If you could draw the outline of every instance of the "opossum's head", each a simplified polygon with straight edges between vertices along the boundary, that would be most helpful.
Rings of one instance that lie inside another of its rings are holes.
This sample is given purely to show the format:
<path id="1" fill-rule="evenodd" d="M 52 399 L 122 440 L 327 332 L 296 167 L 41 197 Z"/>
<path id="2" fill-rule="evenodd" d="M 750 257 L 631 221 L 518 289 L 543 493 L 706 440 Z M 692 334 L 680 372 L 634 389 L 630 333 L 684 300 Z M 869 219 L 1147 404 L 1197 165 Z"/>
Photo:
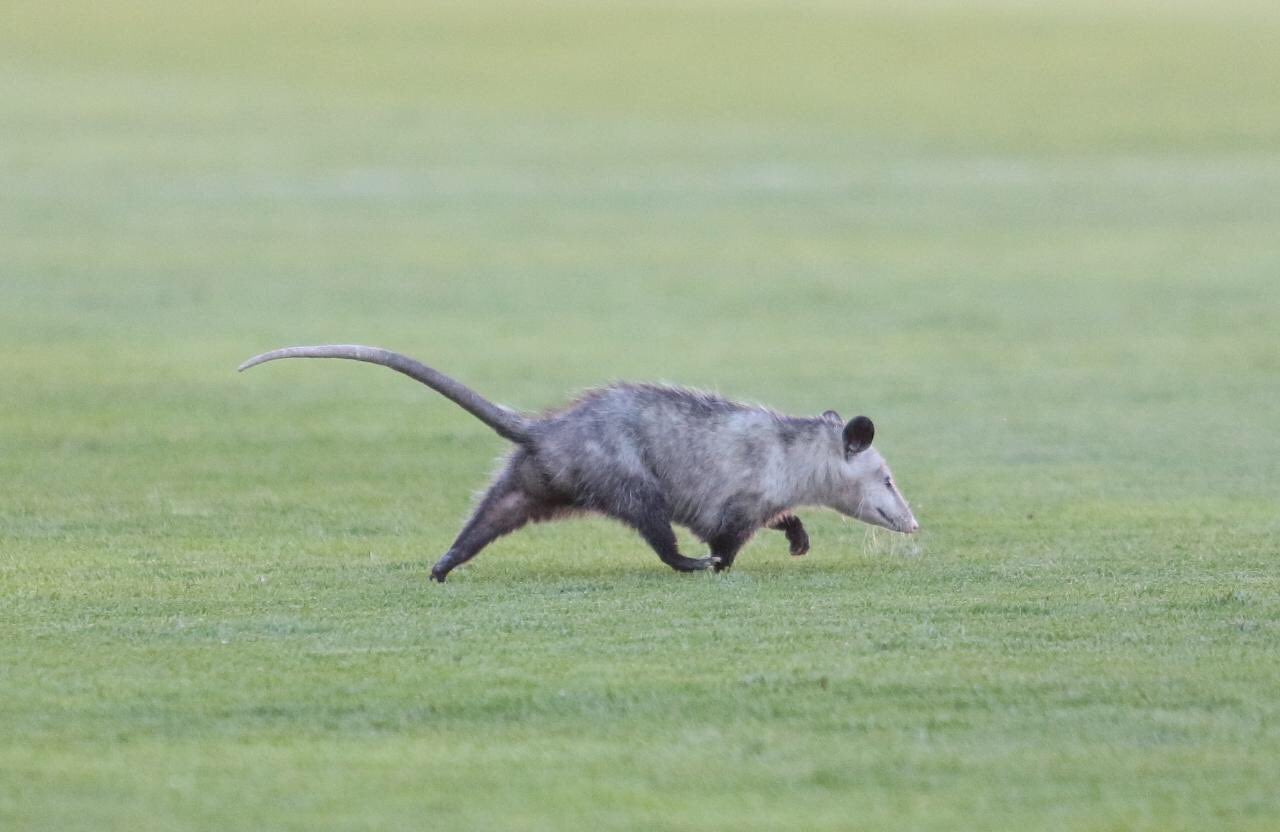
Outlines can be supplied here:
<path id="1" fill-rule="evenodd" d="M 823 414 L 840 432 L 840 457 L 834 466 L 828 505 L 835 510 L 870 524 L 910 535 L 919 530 L 919 525 L 903 495 L 899 491 L 885 459 L 871 446 L 875 430 L 872 422 L 867 416 L 859 416 L 840 427 L 840 417 L 833 410 Z"/>

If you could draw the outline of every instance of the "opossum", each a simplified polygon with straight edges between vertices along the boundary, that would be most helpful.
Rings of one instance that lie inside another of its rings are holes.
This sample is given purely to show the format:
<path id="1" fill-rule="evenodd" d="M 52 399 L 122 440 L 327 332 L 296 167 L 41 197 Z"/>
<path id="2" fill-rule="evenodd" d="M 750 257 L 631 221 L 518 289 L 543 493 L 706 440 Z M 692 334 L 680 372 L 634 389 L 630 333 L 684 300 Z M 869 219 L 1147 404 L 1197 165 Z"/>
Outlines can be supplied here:
<path id="1" fill-rule="evenodd" d="M 800 506 L 823 506 L 874 525 L 910 535 L 920 528 L 883 457 L 872 446 L 875 427 L 866 415 L 844 422 L 834 410 L 813 418 L 788 416 L 764 407 L 737 403 L 710 393 L 665 385 L 620 383 L 588 391 L 566 407 L 535 417 L 494 403 L 449 376 L 398 353 L 369 346 L 327 345 L 284 348 L 259 355 L 240 365 L 240 371 L 280 358 L 340 358 L 382 365 L 405 374 L 449 398 L 516 446 L 450 548 L 431 569 L 431 578 L 442 583 L 453 569 L 471 559 L 492 541 L 527 524 L 585 513 L 605 514 L 634 528 L 670 568 L 682 572 L 729 569 L 743 546 L 761 527 L 784 531 L 794 556 L 809 551 L 809 535 L 793 510 Z M 710 548 L 706 557 L 687 557 L 679 551 L 672 523 L 684 525 Z"/>

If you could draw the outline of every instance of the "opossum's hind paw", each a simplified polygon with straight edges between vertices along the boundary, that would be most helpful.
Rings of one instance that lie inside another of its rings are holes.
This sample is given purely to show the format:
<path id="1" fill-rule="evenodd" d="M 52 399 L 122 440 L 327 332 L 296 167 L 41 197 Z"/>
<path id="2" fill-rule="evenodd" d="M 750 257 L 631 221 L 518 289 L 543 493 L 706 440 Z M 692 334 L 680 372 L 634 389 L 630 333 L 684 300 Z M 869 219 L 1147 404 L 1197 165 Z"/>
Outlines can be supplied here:
<path id="1" fill-rule="evenodd" d="M 807 554 L 810 550 L 810 541 L 806 532 L 801 531 L 790 540 L 790 554 L 795 557 L 799 557 Z"/>
<path id="2" fill-rule="evenodd" d="M 714 557 L 696 558 L 681 557 L 677 560 L 669 561 L 669 565 L 677 571 L 684 572 L 693 572 L 706 570 L 718 566 L 719 559 Z"/>
<path id="3" fill-rule="evenodd" d="M 430 580 L 434 582 L 443 583 L 446 581 L 449 570 L 449 568 L 437 563 L 432 569 L 430 575 Z"/>

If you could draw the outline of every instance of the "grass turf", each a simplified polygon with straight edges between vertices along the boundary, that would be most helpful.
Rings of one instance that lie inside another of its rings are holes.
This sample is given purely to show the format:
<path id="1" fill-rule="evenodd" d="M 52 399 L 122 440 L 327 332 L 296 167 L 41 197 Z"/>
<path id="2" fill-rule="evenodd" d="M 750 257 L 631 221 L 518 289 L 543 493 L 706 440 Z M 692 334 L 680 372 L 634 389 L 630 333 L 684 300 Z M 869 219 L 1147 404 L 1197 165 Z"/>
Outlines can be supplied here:
<path id="1" fill-rule="evenodd" d="M 1267 4 L 518 3 L 218 4 L 10 2 L 0 32 L 0 821 L 4 829 L 594 828 L 599 829 L 1273 829 L 1280 820 L 1278 593 L 1280 238 L 1280 16 Z M 673 575 L 629 532 L 599 520 L 533 528 L 496 544 L 441 588 L 425 581 L 504 444 L 446 401 L 382 370 L 332 363 L 280 364 L 235 377 L 237 362 L 270 346 L 317 341 L 375 342 L 417 355 L 505 402 L 538 409 L 610 378 L 675 380 L 802 413 L 867 412 L 926 533 L 911 543 L 809 511 L 814 552 L 793 561 L 779 533 L 759 536 L 729 575 Z"/>

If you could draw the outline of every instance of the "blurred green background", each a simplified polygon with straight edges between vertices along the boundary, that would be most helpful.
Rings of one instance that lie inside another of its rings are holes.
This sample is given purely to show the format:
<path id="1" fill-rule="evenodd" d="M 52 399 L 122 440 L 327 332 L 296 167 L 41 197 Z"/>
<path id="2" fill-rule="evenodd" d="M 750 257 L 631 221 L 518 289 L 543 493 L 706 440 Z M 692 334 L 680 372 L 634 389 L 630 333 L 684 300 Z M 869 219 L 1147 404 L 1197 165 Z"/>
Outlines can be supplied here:
<path id="1" fill-rule="evenodd" d="M 1274 829 L 1280 820 L 1277 534 L 1280 530 L 1280 6 L 1261 2 L 505 2 L 1 2 L 0 13 L 0 813 L 7 829 L 345 828 L 694 829 Z M 810 511 L 814 553 L 793 562 L 778 534 L 759 537 L 729 576 L 674 576 L 628 531 L 598 520 L 535 528 L 497 543 L 442 588 L 425 583 L 504 444 L 449 402 L 385 371 L 337 363 L 279 364 L 236 377 L 238 361 L 281 344 L 367 342 L 413 354 L 508 404 L 541 409 L 610 379 L 671 380 L 801 413 L 867 413 L 926 533 L 911 543 Z"/>

